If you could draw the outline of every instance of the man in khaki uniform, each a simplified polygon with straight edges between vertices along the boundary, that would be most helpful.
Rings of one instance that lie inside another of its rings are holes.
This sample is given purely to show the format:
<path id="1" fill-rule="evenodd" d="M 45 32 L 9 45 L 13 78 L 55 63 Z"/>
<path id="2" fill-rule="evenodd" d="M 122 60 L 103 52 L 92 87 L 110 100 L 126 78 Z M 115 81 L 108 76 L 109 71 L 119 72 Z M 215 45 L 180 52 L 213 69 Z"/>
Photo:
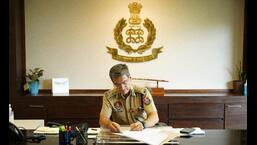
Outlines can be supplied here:
<path id="1" fill-rule="evenodd" d="M 151 127 L 158 123 L 159 119 L 157 111 L 151 95 L 147 88 L 143 88 L 131 85 L 131 77 L 128 68 L 126 64 L 118 64 L 113 66 L 110 70 L 109 75 L 115 87 L 104 94 L 103 99 L 103 103 L 100 115 L 100 119 L 99 121 L 100 125 L 109 129 L 114 132 L 120 132 L 120 125 L 130 125 L 131 130 L 141 130 L 147 127 Z"/>

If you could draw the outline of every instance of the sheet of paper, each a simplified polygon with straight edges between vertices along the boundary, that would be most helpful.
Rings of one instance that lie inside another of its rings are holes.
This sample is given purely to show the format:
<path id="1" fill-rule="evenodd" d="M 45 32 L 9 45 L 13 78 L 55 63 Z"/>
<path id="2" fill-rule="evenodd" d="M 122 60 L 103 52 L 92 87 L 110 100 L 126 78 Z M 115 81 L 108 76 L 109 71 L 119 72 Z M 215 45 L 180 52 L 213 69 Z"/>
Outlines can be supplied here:
<path id="1" fill-rule="evenodd" d="M 44 125 L 44 120 L 36 120 L 38 119 L 32 120 L 21 119 L 17 119 L 13 122 L 18 128 L 22 128 L 20 129 L 24 128 L 28 130 L 33 130 L 39 127 L 45 126 Z"/>
<path id="2" fill-rule="evenodd" d="M 97 136 L 98 135 L 88 135 L 88 139 L 95 139 Z"/>
<path id="3" fill-rule="evenodd" d="M 59 134 L 59 128 L 58 127 L 52 128 L 54 127 L 40 127 L 36 129 L 33 133 L 38 134 Z"/>
<path id="4" fill-rule="evenodd" d="M 114 133 L 123 136 L 124 136 L 140 141 L 144 142 L 151 145 L 161 145 L 169 141 L 170 140 L 175 139 L 175 138 L 180 136 L 179 130 L 175 130 L 171 127 L 167 126 L 168 127 L 163 127 L 147 128 L 141 131 L 135 131 L 125 130 L 120 133 Z"/>
<path id="5" fill-rule="evenodd" d="M 125 131 L 126 131 L 130 130 L 130 127 L 128 126 L 121 126 L 120 128 L 122 132 Z M 107 132 L 112 133 L 109 129 L 101 127 L 100 130 L 100 132 Z"/>

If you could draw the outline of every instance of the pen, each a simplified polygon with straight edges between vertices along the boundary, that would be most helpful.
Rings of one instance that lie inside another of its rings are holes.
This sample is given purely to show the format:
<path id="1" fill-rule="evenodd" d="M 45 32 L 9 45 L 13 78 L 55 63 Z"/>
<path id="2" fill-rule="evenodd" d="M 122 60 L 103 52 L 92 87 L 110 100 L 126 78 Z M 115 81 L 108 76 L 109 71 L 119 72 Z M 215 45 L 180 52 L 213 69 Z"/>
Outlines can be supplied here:
<path id="1" fill-rule="evenodd" d="M 97 131 L 97 129 L 95 128 L 93 128 L 90 130 Z"/>
<path id="2" fill-rule="evenodd" d="M 75 127 L 76 129 L 79 133 L 81 137 L 84 141 L 86 143 L 87 142 L 84 137 L 81 133 L 81 132 L 78 128 L 77 126 Z"/>

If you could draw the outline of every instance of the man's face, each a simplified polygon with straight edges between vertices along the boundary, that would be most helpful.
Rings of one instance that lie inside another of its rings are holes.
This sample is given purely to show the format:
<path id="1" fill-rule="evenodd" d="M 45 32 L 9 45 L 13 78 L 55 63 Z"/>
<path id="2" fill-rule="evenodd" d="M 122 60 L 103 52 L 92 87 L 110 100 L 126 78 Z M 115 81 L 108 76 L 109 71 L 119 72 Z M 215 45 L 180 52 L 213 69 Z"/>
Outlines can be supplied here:
<path id="1" fill-rule="evenodd" d="M 131 77 L 126 76 L 128 75 L 125 75 L 115 78 L 112 79 L 114 85 L 120 93 L 124 95 L 128 93 L 129 93 L 130 88 L 131 84 Z"/>

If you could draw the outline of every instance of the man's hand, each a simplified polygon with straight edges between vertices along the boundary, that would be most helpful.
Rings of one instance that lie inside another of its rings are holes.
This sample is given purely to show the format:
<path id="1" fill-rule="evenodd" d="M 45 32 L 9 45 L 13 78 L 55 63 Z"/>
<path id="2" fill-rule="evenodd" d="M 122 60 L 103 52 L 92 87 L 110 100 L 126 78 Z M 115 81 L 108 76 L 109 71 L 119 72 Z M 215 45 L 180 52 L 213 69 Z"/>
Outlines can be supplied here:
<path id="1" fill-rule="evenodd" d="M 121 132 L 121 129 L 119 124 L 115 122 L 111 121 L 110 122 L 108 125 L 108 128 L 113 132 L 117 133 Z"/>
<path id="2" fill-rule="evenodd" d="M 104 127 L 104 128 L 108 128 L 109 129 L 113 132 L 117 132 L 115 133 L 121 132 L 120 125 L 117 123 L 110 120 L 109 118 L 102 115 L 100 115 L 100 120 L 99 121 L 100 125 Z"/>
<path id="3" fill-rule="evenodd" d="M 138 121 L 138 122 L 131 124 L 130 127 L 131 131 L 140 131 L 144 129 L 144 128 L 142 123 Z"/>

